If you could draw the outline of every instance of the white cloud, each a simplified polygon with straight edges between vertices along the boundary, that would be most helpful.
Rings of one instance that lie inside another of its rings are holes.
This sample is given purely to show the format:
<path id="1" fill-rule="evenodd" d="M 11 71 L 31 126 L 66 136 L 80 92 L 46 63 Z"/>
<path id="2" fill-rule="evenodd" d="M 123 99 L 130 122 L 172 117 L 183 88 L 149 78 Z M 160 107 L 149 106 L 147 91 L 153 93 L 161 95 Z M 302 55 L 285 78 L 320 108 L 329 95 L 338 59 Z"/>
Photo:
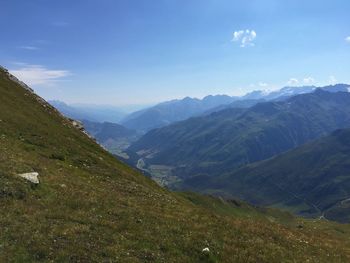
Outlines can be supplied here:
<path id="1" fill-rule="evenodd" d="M 295 78 L 290 78 L 288 82 L 286 83 L 289 85 L 295 85 L 299 84 L 299 80 Z"/>
<path id="2" fill-rule="evenodd" d="M 256 39 L 257 35 L 255 31 L 247 29 L 248 30 L 242 30 L 236 31 L 233 33 L 233 37 L 232 41 L 234 42 L 238 42 L 240 43 L 240 47 L 253 46 L 254 46 L 254 42 L 252 42 Z"/>
<path id="3" fill-rule="evenodd" d="M 337 78 L 336 80 L 335 76 L 331 76 L 333 75 L 329 76 L 329 83 L 333 85 L 337 83 Z"/>
<path id="4" fill-rule="evenodd" d="M 268 85 L 268 84 L 263 82 L 259 82 L 259 86 L 262 87 L 267 87 Z"/>
<path id="5" fill-rule="evenodd" d="M 19 48 L 21 49 L 33 51 L 36 50 L 40 49 L 39 48 L 34 46 L 20 46 Z"/>
<path id="6" fill-rule="evenodd" d="M 239 41 L 242 37 L 244 35 L 244 31 L 242 30 L 238 31 L 235 31 L 233 35 L 234 37 L 233 36 L 233 41 Z"/>
<path id="7" fill-rule="evenodd" d="M 45 67 L 41 65 L 36 65 L 22 64 L 21 68 L 12 70 L 9 70 L 11 74 L 12 74 L 22 81 L 29 85 L 29 86 L 34 85 L 47 85 L 52 84 L 56 81 L 72 74 L 69 71 L 65 70 L 54 70 L 48 69 Z"/>
<path id="8" fill-rule="evenodd" d="M 315 79 L 311 77 L 306 77 L 303 79 L 303 83 L 305 84 L 309 84 L 307 85 L 315 83 Z"/>
<path id="9" fill-rule="evenodd" d="M 348 43 L 350 43 L 350 36 L 349 36 L 345 38 L 345 41 Z"/>

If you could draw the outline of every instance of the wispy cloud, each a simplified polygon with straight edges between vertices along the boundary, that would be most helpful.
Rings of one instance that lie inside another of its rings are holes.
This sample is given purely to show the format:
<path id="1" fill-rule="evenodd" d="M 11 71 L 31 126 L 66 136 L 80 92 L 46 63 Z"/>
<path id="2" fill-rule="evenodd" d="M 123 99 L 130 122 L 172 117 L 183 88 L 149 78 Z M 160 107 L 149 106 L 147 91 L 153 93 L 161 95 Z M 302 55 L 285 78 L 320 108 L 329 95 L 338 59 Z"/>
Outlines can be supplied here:
<path id="1" fill-rule="evenodd" d="M 38 47 L 34 46 L 22 46 L 18 47 L 18 48 L 26 50 L 34 51 L 40 49 Z"/>
<path id="2" fill-rule="evenodd" d="M 331 75 L 330 77 L 329 75 L 329 82 L 332 86 L 333 85 L 337 83 L 337 80 L 335 76 Z"/>
<path id="3" fill-rule="evenodd" d="M 349 36 L 345 38 L 345 41 L 350 44 L 350 36 Z"/>
<path id="4" fill-rule="evenodd" d="M 268 86 L 268 84 L 264 82 L 259 82 L 258 86 L 259 84 L 259 86 L 264 88 Z"/>
<path id="5" fill-rule="evenodd" d="M 255 31 L 247 29 L 248 30 L 242 30 L 236 31 L 233 33 L 233 37 L 232 41 L 234 42 L 238 42 L 240 43 L 240 47 L 254 46 L 254 40 L 256 39 L 257 35 Z"/>
<path id="6" fill-rule="evenodd" d="M 303 83 L 308 85 L 313 84 L 315 83 L 315 79 L 311 77 L 306 77 L 303 79 Z"/>
<path id="7" fill-rule="evenodd" d="M 55 83 L 57 81 L 61 79 L 70 75 L 72 74 L 69 71 L 65 70 L 55 70 L 49 69 L 44 66 L 40 65 L 33 65 L 21 63 L 21 64 L 20 68 L 16 69 L 9 70 L 11 74 L 15 75 L 18 78 L 24 82 L 29 85 L 51 85 Z"/>
<path id="8" fill-rule="evenodd" d="M 299 84 L 299 80 L 295 78 L 290 78 L 287 83 L 287 85 L 298 85 Z"/>

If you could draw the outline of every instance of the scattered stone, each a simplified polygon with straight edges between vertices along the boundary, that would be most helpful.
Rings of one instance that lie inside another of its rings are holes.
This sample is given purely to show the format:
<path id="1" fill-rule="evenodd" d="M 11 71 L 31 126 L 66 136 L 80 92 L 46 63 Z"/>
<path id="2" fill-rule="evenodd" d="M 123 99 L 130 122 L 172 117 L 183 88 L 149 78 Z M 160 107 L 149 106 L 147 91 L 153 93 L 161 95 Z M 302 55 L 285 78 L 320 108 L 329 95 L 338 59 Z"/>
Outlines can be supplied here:
<path id="1" fill-rule="evenodd" d="M 34 184 L 38 184 L 40 183 L 38 178 L 39 174 L 36 172 L 33 172 L 29 173 L 25 173 L 17 175 L 29 181 Z"/>
<path id="2" fill-rule="evenodd" d="M 18 78 L 11 74 L 8 70 L 1 66 L 0 65 L 0 70 L 2 70 L 6 74 L 9 79 L 15 82 L 25 89 L 29 91 L 31 93 L 35 92 L 32 90 L 34 89 L 32 89 L 23 82 L 18 79 Z"/>
<path id="3" fill-rule="evenodd" d="M 77 129 L 83 133 L 91 139 L 95 141 L 96 141 L 94 137 L 93 137 L 86 131 L 82 122 L 69 118 L 68 119 L 71 123 L 73 126 L 73 127 Z"/>
<path id="4" fill-rule="evenodd" d="M 72 119 L 69 119 L 74 127 L 78 129 L 79 130 L 84 131 L 84 128 L 82 122 Z"/>

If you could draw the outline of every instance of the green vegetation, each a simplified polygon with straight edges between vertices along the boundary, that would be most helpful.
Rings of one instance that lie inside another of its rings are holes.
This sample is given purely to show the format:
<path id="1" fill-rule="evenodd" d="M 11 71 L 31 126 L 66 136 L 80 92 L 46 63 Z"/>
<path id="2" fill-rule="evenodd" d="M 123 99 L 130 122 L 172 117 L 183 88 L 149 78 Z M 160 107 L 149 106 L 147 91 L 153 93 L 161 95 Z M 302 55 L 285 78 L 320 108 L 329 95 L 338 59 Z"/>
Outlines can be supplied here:
<path id="1" fill-rule="evenodd" d="M 203 191 L 218 192 L 222 195 L 240 197 L 246 200 L 260 205 L 276 207 L 286 209 L 294 213 L 310 216 L 323 216 L 329 219 L 350 223 L 350 208 L 349 204 L 350 192 L 350 129 L 336 131 L 331 135 L 315 141 L 268 160 L 249 165 L 234 172 L 213 178 L 196 177 L 184 182 L 183 187 Z"/>
<path id="2" fill-rule="evenodd" d="M 161 188 L 154 182 L 114 158 L 42 100 L 10 79 L 4 71 L 0 70 L 0 206 L 2 213 L 0 220 L 0 262 L 222 262 L 348 262 L 350 258 L 349 226 L 321 221 L 310 221 L 292 217 L 276 210 L 260 210 L 238 202 L 228 202 L 198 195 L 173 193 Z M 40 185 L 33 185 L 16 174 L 35 171 L 39 173 Z M 211 249 L 209 253 L 201 252 L 204 247 Z"/>
<path id="3" fill-rule="evenodd" d="M 118 124 L 114 123 L 105 122 L 101 123 L 89 121 L 84 119 L 82 122 L 85 129 L 89 134 L 95 138 L 98 143 L 102 145 L 110 152 L 125 159 L 129 158 L 127 154 L 125 153 L 125 149 L 129 147 L 131 143 L 136 141 L 140 136 L 135 130 L 131 130 L 124 127 Z"/>
<path id="4" fill-rule="evenodd" d="M 150 165 L 146 171 L 150 174 L 151 174 L 152 179 L 158 183 L 159 185 L 167 187 L 169 185 L 173 185 L 179 182 L 179 181 L 178 177 L 172 175 L 171 173 L 172 167 L 170 167 L 162 165 Z"/>
<path id="5" fill-rule="evenodd" d="M 164 165 L 174 167 L 171 171 L 173 175 L 185 180 L 191 177 L 200 176 L 209 176 L 213 177 L 232 172 L 238 168 L 250 163 L 267 159 L 278 154 L 282 153 L 315 139 L 331 133 L 338 128 L 350 128 L 350 92 L 340 92 L 332 93 L 320 89 L 312 93 L 295 96 L 284 101 L 260 103 L 248 109 L 229 109 L 217 112 L 207 116 L 193 118 L 151 131 L 142 137 L 128 149 L 129 155 L 136 159 L 143 158 L 146 163 L 145 168 L 154 165 Z M 137 152 L 139 156 L 134 157 Z"/>

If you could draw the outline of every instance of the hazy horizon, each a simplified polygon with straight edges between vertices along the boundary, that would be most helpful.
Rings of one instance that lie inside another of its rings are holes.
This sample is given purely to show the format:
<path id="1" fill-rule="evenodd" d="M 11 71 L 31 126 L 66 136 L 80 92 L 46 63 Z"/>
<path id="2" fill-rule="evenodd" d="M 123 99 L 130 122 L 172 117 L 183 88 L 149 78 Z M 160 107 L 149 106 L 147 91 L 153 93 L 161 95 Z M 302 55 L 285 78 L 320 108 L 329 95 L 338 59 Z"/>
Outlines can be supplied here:
<path id="1" fill-rule="evenodd" d="M 90 108 L 97 107 L 95 108 L 102 107 L 110 107 L 123 109 L 124 108 L 130 110 L 125 110 L 130 112 L 150 107 L 165 102 L 180 100 L 187 98 L 202 100 L 206 97 L 211 96 L 221 96 L 242 97 L 252 92 L 259 91 L 266 92 L 267 94 L 273 92 L 278 91 L 284 88 L 300 88 L 309 86 L 313 86 L 317 88 L 325 86 L 313 85 L 309 85 L 289 86 L 287 85 L 285 86 L 274 89 L 255 89 L 251 90 L 246 93 L 238 95 L 220 94 L 209 94 L 199 97 L 195 97 L 187 96 L 176 98 L 171 98 L 159 101 L 156 101 L 152 103 L 136 104 L 114 104 L 100 103 L 100 104 L 92 102 L 73 102 L 65 101 L 57 99 L 50 99 L 47 101 L 55 101 L 62 102 L 70 106 L 81 107 L 92 107 Z M 350 84 L 346 83 L 331 83 L 324 85 L 327 86 L 342 84 L 346 84 L 350 85 Z"/>
<path id="2" fill-rule="evenodd" d="M 108 1 L 61 1 L 57 2 L 37 0 L 33 1 L 14 0 L 3 3 L 3 14 L 0 18 L 2 25 L 12 25 L 3 30 L 0 51 L 1 64 L 8 68 L 12 73 L 33 87 L 36 92 L 47 100 L 59 100 L 70 104 L 77 103 L 104 105 L 149 105 L 174 99 L 180 99 L 188 96 L 198 98 L 216 94 L 241 95 L 254 90 L 277 89 L 287 86 L 315 85 L 320 86 L 338 83 L 350 83 L 347 70 L 350 66 L 350 19 L 347 13 L 350 3 L 342 0 L 332 1 L 284 1 L 271 0 L 261 1 L 223 1 L 219 3 L 213 0 L 201 1 Z"/>

